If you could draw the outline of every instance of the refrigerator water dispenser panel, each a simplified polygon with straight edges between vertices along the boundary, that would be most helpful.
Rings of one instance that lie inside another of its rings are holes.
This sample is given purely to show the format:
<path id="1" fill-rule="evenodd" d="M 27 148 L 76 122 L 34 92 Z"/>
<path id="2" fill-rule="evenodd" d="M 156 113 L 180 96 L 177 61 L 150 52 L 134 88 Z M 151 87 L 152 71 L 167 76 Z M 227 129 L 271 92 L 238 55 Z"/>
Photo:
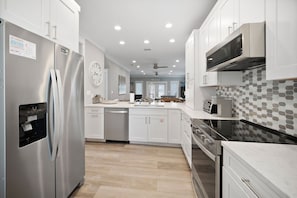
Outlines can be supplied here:
<path id="1" fill-rule="evenodd" d="M 47 104 L 45 103 L 39 103 L 35 104 L 19 105 L 19 147 L 22 147 L 32 143 L 46 137 L 47 123 L 46 119 L 47 115 Z"/>

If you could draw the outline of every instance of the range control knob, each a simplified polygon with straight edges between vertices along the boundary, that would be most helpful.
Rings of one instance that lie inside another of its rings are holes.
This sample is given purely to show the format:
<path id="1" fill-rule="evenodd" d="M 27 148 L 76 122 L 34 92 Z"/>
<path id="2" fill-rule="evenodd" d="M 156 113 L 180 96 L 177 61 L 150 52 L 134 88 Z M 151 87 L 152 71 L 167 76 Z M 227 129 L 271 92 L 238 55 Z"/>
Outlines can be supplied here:
<path id="1" fill-rule="evenodd" d="M 203 141 L 207 144 L 212 145 L 213 143 L 214 142 L 207 138 Z"/>

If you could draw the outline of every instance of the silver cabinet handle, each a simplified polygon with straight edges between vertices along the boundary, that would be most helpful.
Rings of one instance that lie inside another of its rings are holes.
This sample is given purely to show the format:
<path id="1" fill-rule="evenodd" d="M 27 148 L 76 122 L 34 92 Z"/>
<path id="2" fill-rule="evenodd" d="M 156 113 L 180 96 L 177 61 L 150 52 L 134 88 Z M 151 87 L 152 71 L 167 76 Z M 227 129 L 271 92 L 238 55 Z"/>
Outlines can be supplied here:
<path id="1" fill-rule="evenodd" d="M 56 41 L 57 37 L 57 26 L 55 26 L 57 25 L 53 26 L 54 34 L 53 39 L 55 39 Z"/>
<path id="2" fill-rule="evenodd" d="M 241 178 L 242 182 L 254 193 L 257 198 L 261 198 L 260 194 L 255 190 L 251 183 L 249 179 L 243 178 Z"/>
<path id="3" fill-rule="evenodd" d="M 231 31 L 232 27 L 230 26 L 228 26 L 228 35 L 232 34 L 231 33 Z"/>
<path id="4" fill-rule="evenodd" d="M 147 124 L 147 117 L 145 117 L 145 124 Z"/>
<path id="5" fill-rule="evenodd" d="M 46 22 L 47 26 L 47 32 L 46 36 L 50 37 L 50 22 L 48 21 Z"/>
<path id="6" fill-rule="evenodd" d="M 237 23 L 235 22 L 234 21 L 232 25 L 233 27 L 233 32 L 236 28 Z"/>
<path id="7" fill-rule="evenodd" d="M 203 75 L 203 84 L 207 84 L 207 75 Z"/>

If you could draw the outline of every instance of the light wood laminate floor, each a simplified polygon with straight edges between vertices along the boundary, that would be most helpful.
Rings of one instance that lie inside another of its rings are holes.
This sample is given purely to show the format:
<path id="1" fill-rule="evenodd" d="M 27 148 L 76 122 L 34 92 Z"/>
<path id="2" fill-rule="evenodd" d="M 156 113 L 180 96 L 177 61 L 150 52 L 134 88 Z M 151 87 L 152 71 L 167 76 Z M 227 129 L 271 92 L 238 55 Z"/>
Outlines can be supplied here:
<path id="1" fill-rule="evenodd" d="M 151 198 L 195 198 L 192 187 L 190 171 L 181 148 L 151 146 L 128 144 L 96 143 L 86 143 L 86 172 L 84 185 L 75 191 L 71 197 L 78 198 Z"/>

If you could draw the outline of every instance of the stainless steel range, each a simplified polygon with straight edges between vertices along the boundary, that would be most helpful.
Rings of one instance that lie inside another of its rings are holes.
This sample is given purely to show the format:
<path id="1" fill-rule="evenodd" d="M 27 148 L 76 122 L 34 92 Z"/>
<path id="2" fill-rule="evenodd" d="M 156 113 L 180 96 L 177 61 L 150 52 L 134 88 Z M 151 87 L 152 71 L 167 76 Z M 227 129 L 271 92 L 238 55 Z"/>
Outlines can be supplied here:
<path id="1" fill-rule="evenodd" d="M 249 122 L 245 120 L 208 120 L 192 119 L 192 179 L 196 193 L 199 198 L 221 198 L 221 182 L 222 154 L 221 141 L 233 141 L 256 142 L 266 143 L 289 144 L 297 144 L 297 137 L 282 133 L 278 131 Z"/>

